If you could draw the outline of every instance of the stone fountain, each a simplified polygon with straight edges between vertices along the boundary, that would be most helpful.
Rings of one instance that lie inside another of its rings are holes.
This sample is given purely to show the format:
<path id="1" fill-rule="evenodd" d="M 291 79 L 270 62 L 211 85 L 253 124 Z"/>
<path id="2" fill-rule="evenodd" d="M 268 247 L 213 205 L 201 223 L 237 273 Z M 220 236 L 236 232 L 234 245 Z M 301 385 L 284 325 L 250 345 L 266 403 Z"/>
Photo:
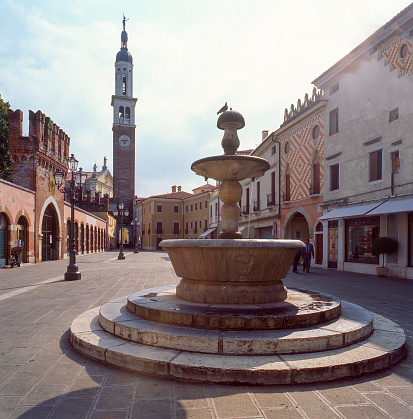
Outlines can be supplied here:
<path id="1" fill-rule="evenodd" d="M 320 292 L 285 288 L 282 279 L 286 277 L 296 251 L 305 245 L 299 240 L 259 240 L 243 239 L 238 228 L 242 190 L 239 180 L 261 177 L 270 166 L 266 160 L 252 156 L 236 155 L 240 143 L 236 132 L 245 126 L 243 115 L 230 109 L 219 116 L 217 126 L 224 131 L 222 142 L 224 155 L 204 158 L 193 163 L 191 168 L 199 175 L 220 181 L 219 196 L 223 203 L 221 211 L 222 229 L 217 240 L 165 240 L 160 243 L 167 251 L 176 274 L 182 279 L 178 285 L 144 290 L 85 312 L 74 321 L 71 327 L 71 341 L 75 348 L 91 357 L 107 363 L 134 371 L 175 378 L 226 383 L 273 384 L 287 384 L 334 380 L 341 377 L 356 376 L 394 365 L 402 359 L 406 351 L 405 335 L 402 329 L 389 320 L 355 305 Z"/>

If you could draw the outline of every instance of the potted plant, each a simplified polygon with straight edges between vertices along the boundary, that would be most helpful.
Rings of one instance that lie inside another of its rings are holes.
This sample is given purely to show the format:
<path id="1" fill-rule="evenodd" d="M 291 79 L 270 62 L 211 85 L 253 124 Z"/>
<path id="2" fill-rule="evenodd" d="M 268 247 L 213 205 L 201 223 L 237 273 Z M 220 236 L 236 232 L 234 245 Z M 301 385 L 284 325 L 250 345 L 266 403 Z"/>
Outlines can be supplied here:
<path id="1" fill-rule="evenodd" d="M 398 247 L 398 243 L 395 239 L 388 237 L 378 237 L 373 240 L 372 247 L 373 254 L 379 255 L 383 255 L 382 259 L 384 265 L 376 267 L 376 272 L 379 277 L 387 277 L 389 270 L 388 266 L 385 267 L 385 259 L 384 255 L 390 254 L 396 251 Z M 387 257 L 386 259 L 386 265 L 387 265 Z"/>

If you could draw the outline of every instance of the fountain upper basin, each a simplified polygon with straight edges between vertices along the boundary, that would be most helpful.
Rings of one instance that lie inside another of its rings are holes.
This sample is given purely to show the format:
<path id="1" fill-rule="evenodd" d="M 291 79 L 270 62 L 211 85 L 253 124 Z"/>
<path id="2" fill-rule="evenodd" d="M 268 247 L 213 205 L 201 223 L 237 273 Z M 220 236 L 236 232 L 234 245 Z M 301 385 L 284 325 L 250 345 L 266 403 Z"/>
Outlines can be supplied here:
<path id="1" fill-rule="evenodd" d="M 222 182 L 226 180 L 233 179 L 240 181 L 248 178 L 261 177 L 270 167 L 269 163 L 264 159 L 259 157 L 243 155 L 221 155 L 204 158 L 196 161 L 191 165 L 191 169 L 197 174 L 206 178 L 210 178 Z"/>

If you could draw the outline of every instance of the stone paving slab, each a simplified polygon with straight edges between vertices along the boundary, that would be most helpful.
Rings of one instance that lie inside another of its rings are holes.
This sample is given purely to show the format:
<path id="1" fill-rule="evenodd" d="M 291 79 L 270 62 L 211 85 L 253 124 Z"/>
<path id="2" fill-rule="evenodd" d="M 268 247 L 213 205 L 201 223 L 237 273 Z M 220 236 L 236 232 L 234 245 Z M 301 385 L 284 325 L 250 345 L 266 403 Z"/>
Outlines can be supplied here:
<path id="1" fill-rule="evenodd" d="M 30 286 L 52 278 L 63 277 L 68 261 L 55 261 L 33 265 L 23 265 L 18 269 L 2 269 L 0 273 L 0 293 L 3 297 L 0 306 L 0 389 L 9 394 L 0 394 L 0 419 L 26 418 L 30 419 L 71 418 L 79 419 L 126 418 L 193 418 L 224 419 L 226 413 L 216 406 L 234 406 L 235 399 L 244 406 L 252 400 L 257 412 L 256 418 L 338 418 L 342 419 L 377 418 L 412 418 L 413 408 L 409 397 L 413 392 L 413 352 L 409 351 L 404 361 L 391 369 L 354 379 L 343 379 L 325 384 L 247 387 L 230 386 L 231 393 L 225 385 L 182 382 L 133 373 L 105 365 L 81 355 L 75 356 L 72 348 L 68 347 L 68 329 L 75 318 L 86 310 L 100 306 L 114 299 L 148 288 L 173 285 L 178 282 L 165 252 L 141 252 L 137 254 L 125 251 L 126 259 L 118 262 L 116 252 L 85 255 L 76 258 L 83 278 L 79 281 L 67 282 L 59 280 L 41 285 L 12 296 L 8 293 L 15 289 L 25 290 Z M 413 349 L 413 312 L 411 308 L 411 296 L 413 292 L 413 281 L 396 278 L 384 278 L 314 268 L 310 274 L 289 274 L 284 281 L 285 285 L 325 292 L 359 305 L 394 321 L 405 331 L 409 347 Z M 58 371 L 64 358 L 80 367 L 60 395 L 51 396 L 46 404 L 29 405 L 23 400 L 30 394 L 39 394 L 40 382 L 50 369 Z M 116 400 L 101 409 L 96 408 L 103 389 L 108 386 L 132 386 L 134 391 L 128 408 L 118 406 Z M 35 357 L 22 353 L 15 365 L 1 364 L 1 358 L 19 347 L 31 347 L 33 343 L 39 350 Z M 24 372 L 36 373 L 26 384 Z M 334 395 L 323 393 L 324 389 L 334 389 Z M 50 355 L 50 364 L 40 365 Z M 359 403 L 359 397 L 364 398 L 364 404 Z M 37 358 L 38 365 L 30 368 Z M 13 394 L 14 390 L 25 394 Z M 260 396 L 265 390 L 265 398 Z"/>

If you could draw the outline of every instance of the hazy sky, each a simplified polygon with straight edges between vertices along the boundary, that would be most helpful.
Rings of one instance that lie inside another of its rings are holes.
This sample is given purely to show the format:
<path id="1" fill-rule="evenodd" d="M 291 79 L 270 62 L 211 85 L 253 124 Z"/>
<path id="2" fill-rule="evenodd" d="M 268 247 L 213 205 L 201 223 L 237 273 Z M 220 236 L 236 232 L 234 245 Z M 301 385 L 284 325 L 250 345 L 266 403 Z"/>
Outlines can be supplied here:
<path id="1" fill-rule="evenodd" d="M 24 114 L 24 135 L 28 130 L 28 110 L 40 110 L 48 116 L 71 137 L 71 148 L 84 170 L 91 171 L 94 163 L 101 167 L 105 155 L 112 170 L 112 119 L 111 96 L 114 92 L 114 61 L 119 48 L 123 13 L 127 16 L 128 48 L 134 59 L 134 97 L 138 98 L 136 109 L 136 195 L 145 196 L 170 192 L 175 183 L 188 192 L 205 182 L 190 170 L 191 163 L 200 158 L 223 153 L 220 144 L 223 132 L 216 128 L 217 110 L 227 101 L 229 106 L 243 114 L 247 125 L 239 133 L 242 149 L 255 148 L 261 140 L 261 130 L 276 130 L 283 121 L 283 111 L 312 90 L 311 82 L 409 4 L 407 0 L 197 0 L 70 0 L 0 0 L 0 25 L 2 32 L 0 47 L 0 94 L 5 101 L 9 101 L 12 109 L 21 109 Z"/>

